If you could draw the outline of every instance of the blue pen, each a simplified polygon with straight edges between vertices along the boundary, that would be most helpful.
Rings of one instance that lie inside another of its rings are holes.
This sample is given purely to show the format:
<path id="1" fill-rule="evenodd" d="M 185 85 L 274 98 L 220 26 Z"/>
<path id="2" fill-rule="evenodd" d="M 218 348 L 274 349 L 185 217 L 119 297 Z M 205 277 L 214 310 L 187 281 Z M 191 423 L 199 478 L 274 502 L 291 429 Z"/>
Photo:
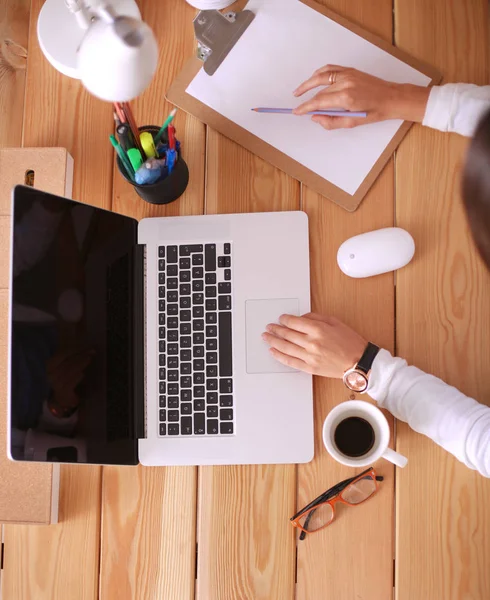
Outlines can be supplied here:
<path id="1" fill-rule="evenodd" d="M 170 149 L 168 150 L 167 151 L 166 156 L 168 172 L 169 176 L 171 174 L 175 165 L 176 159 L 177 157 L 176 150 Z"/>

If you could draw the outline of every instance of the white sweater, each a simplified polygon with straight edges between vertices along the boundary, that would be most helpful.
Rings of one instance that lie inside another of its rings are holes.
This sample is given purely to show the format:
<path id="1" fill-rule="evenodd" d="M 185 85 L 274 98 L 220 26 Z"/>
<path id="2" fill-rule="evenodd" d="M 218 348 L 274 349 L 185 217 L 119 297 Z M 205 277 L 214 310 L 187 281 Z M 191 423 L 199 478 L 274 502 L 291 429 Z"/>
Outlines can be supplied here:
<path id="1" fill-rule="evenodd" d="M 394 357 L 385 350 L 381 350 L 374 362 L 367 392 L 382 407 L 388 410 L 397 418 L 406 422 L 416 431 L 426 435 L 469 467 L 477 470 L 486 477 L 490 477 L 490 408 L 468 397 L 439 379 L 407 364 L 403 359 Z M 423 124 L 440 130 L 455 132 L 469 137 L 473 134 L 480 118 L 490 107 L 490 86 L 481 87 L 470 84 L 449 84 L 431 89 Z"/>

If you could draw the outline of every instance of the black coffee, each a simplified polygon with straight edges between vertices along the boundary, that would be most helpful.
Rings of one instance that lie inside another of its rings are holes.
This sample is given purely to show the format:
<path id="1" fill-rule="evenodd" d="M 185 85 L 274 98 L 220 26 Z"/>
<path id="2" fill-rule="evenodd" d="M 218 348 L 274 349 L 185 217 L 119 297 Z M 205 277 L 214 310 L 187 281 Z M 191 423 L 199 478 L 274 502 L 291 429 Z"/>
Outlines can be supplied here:
<path id="1" fill-rule="evenodd" d="M 373 428 L 369 422 L 362 417 L 349 417 L 340 422 L 336 428 L 334 434 L 334 440 L 336 445 L 340 452 L 350 457 L 359 457 L 364 455 L 373 447 L 375 439 L 375 434 Z"/>

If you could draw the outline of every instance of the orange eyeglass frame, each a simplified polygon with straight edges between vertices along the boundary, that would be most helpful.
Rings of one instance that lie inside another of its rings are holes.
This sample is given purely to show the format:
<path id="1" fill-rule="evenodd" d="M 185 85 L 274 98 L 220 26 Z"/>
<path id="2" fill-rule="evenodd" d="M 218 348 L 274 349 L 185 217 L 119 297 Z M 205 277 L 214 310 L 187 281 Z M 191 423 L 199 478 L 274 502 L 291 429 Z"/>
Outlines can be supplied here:
<path id="1" fill-rule="evenodd" d="M 384 477 L 377 476 L 373 467 L 371 467 L 355 477 L 347 479 L 337 484 L 318 497 L 296 514 L 290 520 L 291 524 L 303 532 L 301 539 L 304 539 L 304 534 L 310 534 L 321 530 L 330 525 L 335 519 L 335 504 L 340 503 L 350 506 L 357 506 L 365 502 L 377 493 L 379 488 L 378 481 L 382 481 Z M 347 487 L 356 482 L 367 477 L 368 475 L 375 482 L 375 491 L 369 496 L 360 502 L 354 504 L 350 503 L 343 499 L 341 495 Z M 311 531 L 302 527 L 299 521 L 303 517 L 308 514 L 317 509 L 324 504 L 328 504 L 331 508 L 332 512 L 332 517 L 330 521 L 317 529 Z"/>

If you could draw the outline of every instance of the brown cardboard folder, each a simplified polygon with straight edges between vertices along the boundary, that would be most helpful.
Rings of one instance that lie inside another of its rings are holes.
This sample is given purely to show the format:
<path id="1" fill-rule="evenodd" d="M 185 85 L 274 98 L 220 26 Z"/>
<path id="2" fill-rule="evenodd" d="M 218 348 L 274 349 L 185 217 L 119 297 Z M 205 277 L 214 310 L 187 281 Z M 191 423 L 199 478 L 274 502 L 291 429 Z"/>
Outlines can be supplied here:
<path id="1" fill-rule="evenodd" d="M 173 83 L 167 94 L 168 100 L 213 128 L 306 185 L 311 189 L 333 201 L 349 211 L 355 211 L 412 124 L 405 121 L 377 161 L 354 195 L 351 195 L 318 175 L 288 156 L 207 106 L 185 92 L 188 86 L 204 64 L 196 57 L 189 61 Z M 428 66 L 395 47 L 388 42 L 352 23 L 312 0 L 299 0 L 306 5 L 377 46 L 383 50 L 415 68 L 429 77 L 432 85 L 440 81 L 441 76 L 435 68 Z"/>
<path id="2" fill-rule="evenodd" d="M 24 184 L 33 178 L 33 186 L 41 190 L 63 196 L 71 197 L 73 174 L 73 160 L 64 148 L 16 148 L 12 149 L 0 149 L 0 221 L 2 244 L 2 257 L 0 267 L 1 284 L 0 288 L 2 326 L 0 342 L 1 346 L 0 439 L 0 523 L 48 524 L 58 522 L 59 472 L 59 465 L 10 461 L 7 457 L 7 401 L 8 309 L 9 253 L 11 198 L 12 188 L 18 184 Z"/>

